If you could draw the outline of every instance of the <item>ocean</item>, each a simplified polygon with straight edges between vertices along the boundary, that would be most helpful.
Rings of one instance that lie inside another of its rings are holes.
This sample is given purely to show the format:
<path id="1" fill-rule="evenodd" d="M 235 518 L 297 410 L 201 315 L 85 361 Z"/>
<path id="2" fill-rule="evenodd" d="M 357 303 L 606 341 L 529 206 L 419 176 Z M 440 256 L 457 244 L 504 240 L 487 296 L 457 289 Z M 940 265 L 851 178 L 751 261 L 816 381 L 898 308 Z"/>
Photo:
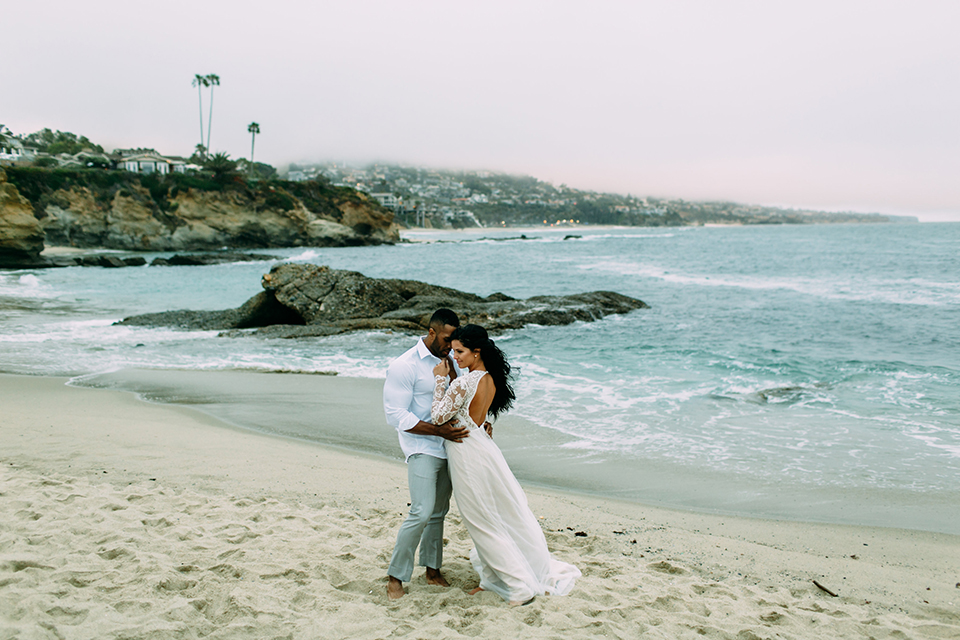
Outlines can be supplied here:
<path id="1" fill-rule="evenodd" d="M 517 404 L 496 435 L 521 481 L 678 508 L 761 517 L 899 527 L 960 533 L 960 223 L 669 228 L 563 228 L 404 232 L 411 242 L 394 246 L 263 251 L 287 260 L 324 264 L 373 276 L 415 279 L 485 295 L 499 291 L 515 297 L 611 290 L 644 300 L 652 308 L 565 327 L 530 326 L 496 338 L 517 368 Z M 216 333 L 112 325 L 127 315 L 176 309 L 222 309 L 238 306 L 260 290 L 259 281 L 272 262 L 191 267 L 70 268 L 0 272 L 0 372 L 71 377 L 73 384 L 128 389 L 154 401 L 191 404 L 243 427 L 399 458 L 395 436 L 384 423 L 357 435 L 325 433 L 311 426 L 310 376 L 276 374 L 271 385 L 288 393 L 267 393 L 202 372 L 273 371 L 334 372 L 346 377 L 383 378 L 388 362 L 411 345 L 414 337 L 388 331 L 294 340 L 216 337 Z"/>

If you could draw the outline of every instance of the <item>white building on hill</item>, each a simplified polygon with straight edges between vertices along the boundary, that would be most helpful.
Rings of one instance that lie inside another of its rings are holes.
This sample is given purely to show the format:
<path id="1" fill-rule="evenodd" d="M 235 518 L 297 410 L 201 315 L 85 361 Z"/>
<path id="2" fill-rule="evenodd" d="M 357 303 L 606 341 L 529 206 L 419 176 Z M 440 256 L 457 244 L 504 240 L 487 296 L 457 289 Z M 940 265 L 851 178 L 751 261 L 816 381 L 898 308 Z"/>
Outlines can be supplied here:
<path id="1" fill-rule="evenodd" d="M 19 140 L 8 135 L 0 147 L 0 164 L 15 164 L 21 162 L 32 161 L 36 156 L 35 150 L 29 148 L 25 148 Z"/>
<path id="2" fill-rule="evenodd" d="M 391 193 L 369 193 L 372 197 L 379 201 L 382 206 L 392 209 L 396 209 L 399 203 L 398 197 Z"/>
<path id="3" fill-rule="evenodd" d="M 157 173 L 163 175 L 173 172 L 184 173 L 188 170 L 188 163 L 181 159 L 162 156 L 151 150 L 144 150 L 144 152 L 128 154 L 125 150 L 118 150 L 114 153 L 121 156 L 117 164 L 118 168 L 137 173 L 146 174 Z"/>

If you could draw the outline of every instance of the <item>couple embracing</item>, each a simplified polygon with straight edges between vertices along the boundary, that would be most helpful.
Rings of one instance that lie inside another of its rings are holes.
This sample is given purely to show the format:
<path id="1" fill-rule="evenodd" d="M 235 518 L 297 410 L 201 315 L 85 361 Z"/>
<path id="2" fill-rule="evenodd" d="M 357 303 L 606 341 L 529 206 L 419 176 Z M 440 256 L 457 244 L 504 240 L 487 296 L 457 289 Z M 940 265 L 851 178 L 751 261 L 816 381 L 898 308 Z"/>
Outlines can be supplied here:
<path id="1" fill-rule="evenodd" d="M 442 308 L 431 316 L 428 333 L 389 366 L 382 399 L 388 424 L 396 428 L 407 464 L 411 504 L 409 514 L 400 528 L 388 572 L 387 593 L 392 600 L 404 596 L 403 583 L 411 580 L 417 547 L 421 566 L 425 566 L 427 583 L 449 587 L 441 573 L 444 519 L 452 492 L 474 545 L 469 558 L 480 577 L 479 590 L 492 590 L 512 605 L 525 604 L 540 594 L 568 594 L 580 572 L 576 567 L 551 558 L 539 522 L 528 507 L 525 495 L 493 440 L 486 420 L 508 410 L 515 398 L 510 383 L 510 366 L 501 351 L 478 324 L 461 326 L 455 312 Z M 450 362 L 451 351 L 457 364 Z"/>

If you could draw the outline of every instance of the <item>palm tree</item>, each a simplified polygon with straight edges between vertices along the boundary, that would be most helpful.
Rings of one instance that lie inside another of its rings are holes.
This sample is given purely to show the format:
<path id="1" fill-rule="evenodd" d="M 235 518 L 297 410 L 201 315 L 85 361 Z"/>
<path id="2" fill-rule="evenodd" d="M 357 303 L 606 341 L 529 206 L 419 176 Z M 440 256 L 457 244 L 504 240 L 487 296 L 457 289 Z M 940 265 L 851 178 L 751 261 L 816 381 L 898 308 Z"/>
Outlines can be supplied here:
<path id="1" fill-rule="evenodd" d="M 200 124 L 200 145 L 202 146 L 204 141 L 202 117 L 202 87 L 209 86 L 209 82 L 206 76 L 203 76 L 199 74 L 196 74 L 192 82 L 192 86 L 196 86 L 198 90 Z"/>
<path id="2" fill-rule="evenodd" d="M 212 172 L 214 180 L 223 183 L 229 182 L 236 174 L 237 162 L 229 158 L 229 154 L 223 152 L 219 152 L 208 157 L 203 165 L 205 169 Z"/>
<path id="3" fill-rule="evenodd" d="M 196 164 L 202 164 L 207 155 L 207 151 L 206 147 L 202 144 L 198 144 L 195 148 L 194 154 L 191 156 L 190 161 Z"/>
<path id="4" fill-rule="evenodd" d="M 220 79 L 218 75 L 214 74 L 208 74 L 205 78 L 207 84 L 210 88 L 210 104 L 208 124 L 207 135 L 207 142 L 206 146 L 209 151 L 211 149 L 210 142 L 212 127 L 213 94 L 213 88 L 220 85 Z"/>
<path id="5" fill-rule="evenodd" d="M 258 122 L 251 122 L 248 126 L 248 132 L 252 133 L 251 148 L 251 155 L 250 162 L 251 170 L 253 169 L 254 157 L 255 140 L 255 136 L 260 133 L 260 128 Z"/>

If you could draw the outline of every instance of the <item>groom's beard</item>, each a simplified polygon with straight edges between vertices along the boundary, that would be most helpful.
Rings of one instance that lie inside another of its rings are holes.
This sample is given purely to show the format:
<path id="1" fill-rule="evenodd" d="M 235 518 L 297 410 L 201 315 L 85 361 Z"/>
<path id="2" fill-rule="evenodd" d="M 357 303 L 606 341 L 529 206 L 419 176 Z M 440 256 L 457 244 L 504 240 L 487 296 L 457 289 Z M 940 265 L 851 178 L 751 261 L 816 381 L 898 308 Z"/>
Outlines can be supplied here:
<path id="1" fill-rule="evenodd" d="M 440 358 L 441 360 L 446 358 L 449 354 L 450 348 L 443 349 L 440 344 L 439 339 L 434 339 L 432 342 L 426 345 L 429 351 L 436 357 Z"/>

